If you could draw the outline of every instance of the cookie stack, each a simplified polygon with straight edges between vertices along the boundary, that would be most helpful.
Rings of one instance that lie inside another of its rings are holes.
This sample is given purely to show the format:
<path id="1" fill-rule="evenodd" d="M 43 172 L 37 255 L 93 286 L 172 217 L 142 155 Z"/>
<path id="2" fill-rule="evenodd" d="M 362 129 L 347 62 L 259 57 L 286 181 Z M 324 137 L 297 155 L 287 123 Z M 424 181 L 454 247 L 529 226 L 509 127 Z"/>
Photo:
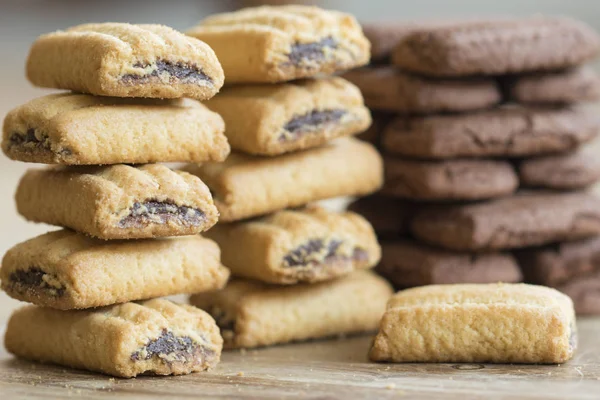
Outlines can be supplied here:
<path id="1" fill-rule="evenodd" d="M 223 252 L 223 261 L 235 277 L 224 290 L 192 296 L 191 302 L 212 314 L 220 327 L 227 347 L 255 347 L 376 329 L 392 290 L 386 281 L 368 271 L 380 260 L 380 249 L 374 231 L 367 221 L 353 212 L 337 213 L 306 204 L 333 197 L 366 195 L 380 188 L 383 177 L 381 158 L 373 145 L 346 137 L 364 131 L 372 121 L 359 90 L 346 80 L 329 74 L 366 64 L 369 59 L 369 44 L 357 22 L 351 15 L 304 6 L 280 6 L 251 8 L 209 17 L 187 33 L 211 45 L 222 64 L 226 77 L 226 87 L 205 105 L 225 118 L 227 136 L 233 151 L 226 161 L 187 165 L 184 170 L 201 178 L 209 186 L 221 216 L 219 222 L 207 235 L 218 243 Z"/>
<path id="2" fill-rule="evenodd" d="M 381 238 L 386 238 L 379 270 L 399 288 L 438 283 L 519 282 L 521 273 L 510 250 L 583 239 L 600 234 L 600 201 L 582 190 L 600 179 L 600 164 L 589 151 L 580 147 L 598 135 L 599 123 L 595 113 L 580 103 L 599 99 L 600 81 L 597 75 L 583 64 L 597 55 L 600 49 L 600 39 L 587 25 L 567 18 L 534 17 L 522 19 L 502 19 L 483 21 L 439 21 L 417 24 L 368 26 L 365 30 L 373 44 L 373 65 L 345 75 L 363 91 L 366 103 L 374 112 L 375 123 L 365 138 L 376 142 L 385 155 L 385 184 L 380 194 L 353 204 L 354 209 L 368 216 Z M 588 280 L 589 273 L 580 274 L 568 267 L 567 253 L 577 252 L 579 262 L 589 265 L 592 248 L 599 249 L 600 241 L 558 244 L 579 250 L 534 249 L 525 253 L 532 261 L 522 262 L 525 275 L 530 282 L 559 287 L 574 297 L 578 310 L 582 311 L 579 293 L 565 280 L 575 276 Z M 562 272 L 558 278 L 542 268 L 559 268 Z M 553 267 L 548 265 L 549 253 L 555 254 Z"/>
<path id="3" fill-rule="evenodd" d="M 105 24 L 87 24 L 41 36 L 33 45 L 27 63 L 27 77 L 35 86 L 73 90 L 38 98 L 9 112 L 4 121 L 2 149 L 9 158 L 20 161 L 60 165 L 29 170 L 21 180 L 16 195 L 17 211 L 27 220 L 65 227 L 12 247 L 3 258 L 1 271 L 2 289 L 11 297 L 35 304 L 16 311 L 8 324 L 5 340 L 7 350 L 20 357 L 127 377 L 145 373 L 162 375 L 191 373 L 212 367 L 219 362 L 223 342 L 217 325 L 207 313 L 188 305 L 180 305 L 155 297 L 212 290 L 224 287 L 230 272 L 221 264 L 218 244 L 197 234 L 215 225 L 219 216 L 208 187 L 197 177 L 153 162 L 200 162 L 224 160 L 230 151 L 221 117 L 197 101 L 210 99 L 223 86 L 223 71 L 213 51 L 205 43 L 160 25 Z"/>

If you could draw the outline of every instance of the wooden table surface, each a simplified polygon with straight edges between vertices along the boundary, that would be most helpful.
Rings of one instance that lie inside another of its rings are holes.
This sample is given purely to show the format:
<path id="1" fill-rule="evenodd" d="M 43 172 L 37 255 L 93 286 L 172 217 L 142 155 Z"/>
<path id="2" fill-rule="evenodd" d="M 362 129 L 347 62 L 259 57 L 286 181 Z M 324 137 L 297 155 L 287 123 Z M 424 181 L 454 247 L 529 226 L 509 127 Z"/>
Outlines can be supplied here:
<path id="1" fill-rule="evenodd" d="M 580 346 L 575 358 L 566 364 L 554 366 L 530 365 L 435 364 L 378 364 L 368 362 L 366 357 L 371 337 L 365 336 L 297 344 L 254 350 L 225 352 L 219 365 L 213 371 L 178 377 L 141 377 L 134 379 L 121 379 L 75 370 L 17 360 L 4 352 L 0 353 L 0 399 L 31 397 L 36 399 L 82 397 L 88 399 L 119 398 L 162 398 L 173 396 L 184 398 L 222 398 L 275 399 L 299 397 L 313 399 L 341 398 L 346 399 L 383 399 L 403 397 L 413 399 L 571 399 L 600 399 L 600 318 L 579 319 Z"/>

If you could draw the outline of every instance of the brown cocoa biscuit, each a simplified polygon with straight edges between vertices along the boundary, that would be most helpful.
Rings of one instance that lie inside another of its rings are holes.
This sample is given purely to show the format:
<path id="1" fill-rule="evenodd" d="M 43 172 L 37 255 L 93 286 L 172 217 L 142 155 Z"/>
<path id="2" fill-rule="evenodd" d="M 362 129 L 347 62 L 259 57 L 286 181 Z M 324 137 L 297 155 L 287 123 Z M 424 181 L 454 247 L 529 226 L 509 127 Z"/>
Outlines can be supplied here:
<path id="1" fill-rule="evenodd" d="M 597 101 L 600 97 L 600 78 L 596 72 L 590 66 L 584 66 L 571 69 L 553 72 L 528 74 L 508 77 L 504 80 L 505 92 L 509 100 L 519 103 L 544 104 L 566 104 L 590 101 Z"/>
<path id="2" fill-rule="evenodd" d="M 541 187 L 560 190 L 571 190 L 584 188 L 600 180 L 600 160 L 595 152 L 595 149 L 583 149 L 576 152 L 565 154 L 541 157 L 529 159 L 522 162 L 519 167 L 519 173 L 522 186 L 533 187 Z"/>
<path id="3" fill-rule="evenodd" d="M 386 112 L 374 111 L 371 115 L 372 119 L 372 123 L 370 127 L 366 130 L 360 134 L 356 135 L 357 138 L 368 142 L 376 146 L 376 147 L 380 147 L 380 143 L 381 135 L 387 124 L 391 122 L 394 117 L 394 114 Z"/>
<path id="4" fill-rule="evenodd" d="M 501 92 L 495 80 L 475 78 L 460 80 L 451 80 L 431 79 L 410 74 L 399 70 L 393 67 L 383 66 L 385 67 L 368 67 L 346 72 L 343 77 L 355 84 L 361 90 L 366 105 L 373 110 L 380 110 L 407 113 L 462 112 L 488 108 L 498 104 L 502 98 Z"/>
<path id="5" fill-rule="evenodd" d="M 398 288 L 404 288 L 434 284 L 477 283 L 489 283 L 504 282 L 513 283 L 522 281 L 522 274 L 513 256 L 506 253 L 490 253 L 474 254 L 449 251 L 436 248 L 405 239 L 382 243 L 382 259 L 376 270 Z"/>
<path id="6" fill-rule="evenodd" d="M 598 271 L 591 275 L 580 277 L 573 279 L 564 284 L 557 287 L 558 290 L 568 295 L 573 301 L 576 313 L 580 315 L 596 315 L 600 314 L 600 273 Z"/>
<path id="7" fill-rule="evenodd" d="M 429 243 L 453 250 L 492 250 L 518 248 L 556 242 L 582 239 L 600 234 L 600 199 L 584 192 L 564 193 L 526 192 L 503 198 L 472 204 L 427 207 L 417 212 L 411 223 L 411 232 L 418 238 Z"/>
<path id="8" fill-rule="evenodd" d="M 429 200 L 433 201 L 446 200 L 472 200 L 485 199 L 512 194 L 518 188 L 518 178 L 511 164 L 505 161 L 485 160 L 460 160 L 424 161 L 385 157 L 384 162 L 385 178 L 382 193 L 386 195 L 413 200 Z"/>
<path id="9" fill-rule="evenodd" d="M 437 115 L 408 118 L 399 117 L 388 124 L 382 133 L 381 144 L 386 153 L 410 157 L 436 159 L 463 157 L 502 156 L 526 156 L 569 151 L 594 138 L 600 129 L 600 120 L 592 110 L 582 107 L 549 108 L 508 106 L 480 112 L 460 115 Z"/>
<path id="10" fill-rule="evenodd" d="M 394 238 L 408 233 L 409 220 L 416 207 L 414 203 L 395 198 L 387 197 L 376 194 L 361 198 L 348 205 L 348 209 L 361 215 L 370 222 L 378 237 Z"/>
<path id="11" fill-rule="evenodd" d="M 392 62 L 405 70 L 438 77 L 454 77 L 474 75 L 495 75 L 533 71 L 545 71 L 571 67 L 581 64 L 596 56 L 600 48 L 600 37 L 585 23 L 564 17 L 536 17 L 474 21 L 420 30 L 405 37 L 395 48 L 392 57 Z"/>

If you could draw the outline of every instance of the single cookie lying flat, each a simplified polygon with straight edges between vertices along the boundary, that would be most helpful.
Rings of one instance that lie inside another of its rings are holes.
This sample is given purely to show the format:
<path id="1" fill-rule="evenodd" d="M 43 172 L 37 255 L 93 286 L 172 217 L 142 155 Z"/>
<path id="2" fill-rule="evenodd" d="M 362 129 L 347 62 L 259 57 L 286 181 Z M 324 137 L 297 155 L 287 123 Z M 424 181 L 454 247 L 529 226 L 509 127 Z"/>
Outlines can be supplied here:
<path id="1" fill-rule="evenodd" d="M 430 79 L 407 73 L 392 67 L 368 67 L 347 72 L 343 76 L 359 87 L 364 97 L 365 103 L 370 109 L 415 114 L 446 112 L 460 112 L 477 110 L 491 107 L 499 103 L 502 99 L 501 92 L 495 80 L 478 78 L 459 80 L 452 80 Z"/>
<path id="2" fill-rule="evenodd" d="M 365 130 L 371 123 L 369 111 L 364 105 L 360 91 L 353 85 L 341 78 L 334 77 L 325 79 L 306 80 L 276 85 L 248 85 L 227 87 L 219 95 L 204 104 L 222 116 L 225 121 L 227 138 L 234 150 L 252 154 L 267 155 L 275 155 L 321 145 L 337 137 L 352 135 Z"/>
<path id="3" fill-rule="evenodd" d="M 172 100 L 130 99 L 94 96 L 72 93 L 60 93 L 35 99 L 9 112 L 4 120 L 2 149 L 9 158 L 20 161 L 53 164 L 82 165 L 100 165 L 124 163 L 223 161 L 231 151 L 224 133 L 225 127 L 222 118 L 197 101 L 189 99 Z"/>
<path id="4" fill-rule="evenodd" d="M 208 237 L 216 241 L 223 253 L 223 260 L 234 276 L 255 279 L 268 283 L 293 284 L 300 282 L 315 282 L 328 280 L 345 275 L 357 269 L 372 268 L 379 260 L 381 252 L 373 230 L 367 221 L 358 215 L 350 212 L 341 213 L 329 212 L 321 208 L 310 207 L 296 211 L 292 210 L 279 211 L 259 219 L 229 224 L 218 224 L 207 233 Z"/>
<path id="5" fill-rule="evenodd" d="M 7 252 L 3 259 L 0 274 L 3 290 L 11 297 L 43 306 L 65 310 L 89 308 L 176 294 L 191 293 L 220 289 L 225 285 L 229 275 L 228 270 L 221 265 L 219 247 L 212 241 L 198 235 L 177 238 L 131 241 L 104 241 L 87 237 L 69 230 L 61 230 L 44 234 L 15 246 Z"/>
<path id="6" fill-rule="evenodd" d="M 568 104 L 580 102 L 595 101 L 600 98 L 600 78 L 593 68 L 588 66 L 584 66 L 562 71 L 511 76 L 505 79 L 504 84 L 508 99 L 520 103 L 547 104 Z"/>
<path id="7" fill-rule="evenodd" d="M 594 273 L 576 277 L 555 288 L 564 293 L 570 297 L 574 304 L 575 310 L 578 315 L 600 315 L 600 271 L 595 271 Z"/>
<path id="8" fill-rule="evenodd" d="M 597 55 L 600 49 L 600 39 L 593 29 L 582 22 L 564 17 L 536 17 L 525 18 L 501 19 L 483 21 L 470 21 L 459 24 L 422 29 L 407 36 L 396 46 L 392 58 L 394 64 L 406 70 L 432 76 L 441 77 L 477 75 L 496 75 L 534 71 L 547 71 L 571 67 L 584 63 Z"/>
<path id="9" fill-rule="evenodd" d="M 341 196 L 362 196 L 373 192 L 381 187 L 383 179 L 383 169 L 381 157 L 372 145 L 353 138 L 342 138 L 321 147 L 275 157 L 258 157 L 234 153 L 224 163 L 208 163 L 200 165 L 189 164 L 183 169 L 200 177 L 212 191 L 215 203 L 220 213 L 220 221 L 229 222 L 265 214 L 286 208 L 297 207 L 314 201 Z"/>
<path id="10" fill-rule="evenodd" d="M 506 161 L 484 160 L 460 160 L 424 161 L 386 157 L 384 161 L 385 169 L 385 181 L 382 194 L 412 200 L 429 200 L 434 201 L 457 200 L 470 200 L 485 199 L 507 195 L 513 193 L 518 187 L 518 178 L 511 164 Z"/>
<path id="11" fill-rule="evenodd" d="M 587 187 L 600 180 L 600 160 L 598 157 L 596 149 L 592 148 L 584 149 L 572 153 L 528 159 L 524 160 L 519 166 L 519 173 L 522 186 L 535 187 L 541 187 L 560 190 L 573 190 Z"/>
<path id="12" fill-rule="evenodd" d="M 151 164 L 143 166 L 116 165 L 105 167 L 59 167 L 30 170 L 21 178 L 16 195 L 17 211 L 28 220 L 62 226 L 102 239 L 127 239 L 187 235 L 197 234 L 210 228 L 217 222 L 218 213 L 208 188 L 200 179 L 187 173 L 171 170 L 164 165 Z"/>
<path id="13" fill-rule="evenodd" d="M 329 337 L 337 335 L 370 331 L 376 329 L 385 309 L 385 304 L 393 293 L 391 286 L 382 278 L 369 271 L 356 271 L 348 276 L 330 281 L 314 284 L 304 284 L 285 287 L 270 285 L 248 280 L 231 281 L 226 288 L 217 292 L 195 295 L 190 298 L 191 303 L 209 312 L 216 320 L 228 348 L 246 348 L 264 346 L 303 340 Z"/>
<path id="14" fill-rule="evenodd" d="M 219 362 L 223 341 L 214 320 L 205 312 L 189 305 L 179 305 L 166 300 L 157 299 L 139 303 L 127 303 L 91 310 L 63 311 L 37 306 L 26 306 L 14 312 L 8 323 L 5 338 L 5 347 L 12 354 L 30 360 L 99 372 L 114 376 L 128 378 L 143 374 L 162 375 L 181 375 L 213 368 Z"/>
<path id="15" fill-rule="evenodd" d="M 29 81 L 36 86 L 68 90 L 102 96 L 168 98 L 188 97 L 203 100 L 213 97 L 223 85 L 224 77 L 223 70 L 215 54 L 207 44 L 162 25 L 135 25 L 123 23 L 93 23 L 76 26 L 66 30 L 42 35 L 33 44 L 28 57 L 26 69 Z"/>
<path id="16" fill-rule="evenodd" d="M 421 209 L 414 217 L 411 224 L 411 230 L 414 235 L 422 240 L 445 248 L 459 250 L 488 250 L 518 248 L 562 241 L 582 239 L 600 234 L 600 199 L 592 195 L 580 192 L 568 193 L 539 193 L 534 192 L 519 194 L 509 197 L 473 204 L 440 206 Z"/>
<path id="17" fill-rule="evenodd" d="M 407 118 L 398 118 L 387 125 L 382 134 L 382 147 L 387 153 L 420 158 L 437 159 L 463 157 L 505 156 L 525 156 L 570 151 L 597 136 L 600 129 L 600 121 L 596 112 L 586 108 L 572 107 L 550 109 L 512 106 L 463 115 L 441 115 Z"/>
<path id="18" fill-rule="evenodd" d="M 348 209 L 361 215 L 371 224 L 378 237 L 383 238 L 395 238 L 408 233 L 410 218 L 415 211 L 416 205 L 410 202 L 395 198 L 382 196 L 378 194 L 360 198 L 349 205 Z"/>
<path id="19" fill-rule="evenodd" d="M 520 284 L 463 284 L 459 285 L 434 285 L 401 291 L 389 301 L 377 336 L 370 351 L 370 358 L 374 361 L 409 362 L 481 362 L 504 363 L 536 363 L 555 364 L 565 362 L 572 358 L 577 346 L 577 334 L 572 300 L 555 290 L 546 287 Z"/>
<path id="20" fill-rule="evenodd" d="M 522 281 L 522 274 L 515 260 L 509 253 L 494 253 L 472 254 L 444 250 L 422 244 L 406 239 L 400 239 L 382 243 L 382 259 L 376 270 L 398 288 L 403 288 L 435 284 L 478 283 L 491 283 L 504 282 L 513 283 Z"/>
<path id="21" fill-rule="evenodd" d="M 293 6 L 267 6 L 243 9 L 235 12 L 214 15 L 207 18 L 186 33 L 207 42 L 215 51 L 224 69 L 228 83 L 279 82 L 325 74 L 330 74 L 367 64 L 369 60 L 370 44 L 363 34 L 360 26 L 352 15 L 334 11 L 324 10 L 317 7 L 292 5 Z"/>

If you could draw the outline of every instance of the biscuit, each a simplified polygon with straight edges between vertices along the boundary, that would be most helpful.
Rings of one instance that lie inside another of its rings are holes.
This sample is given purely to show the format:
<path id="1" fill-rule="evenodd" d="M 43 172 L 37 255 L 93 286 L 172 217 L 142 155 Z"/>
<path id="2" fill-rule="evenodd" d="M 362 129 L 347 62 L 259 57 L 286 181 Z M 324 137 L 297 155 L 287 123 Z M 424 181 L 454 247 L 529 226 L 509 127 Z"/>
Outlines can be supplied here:
<path id="1" fill-rule="evenodd" d="M 588 275 L 577 277 L 557 287 L 557 289 L 570 297 L 574 304 L 575 310 L 578 315 L 600 315 L 600 272 L 596 271 L 595 273 Z"/>
<path id="2" fill-rule="evenodd" d="M 454 250 L 491 250 L 517 248 L 556 242 L 582 239 L 600 234 L 600 199 L 584 192 L 564 193 L 534 193 L 522 193 L 512 196 L 474 204 L 438 206 L 419 210 L 412 220 L 411 231 L 417 238 L 435 245 Z"/>
<path id="3" fill-rule="evenodd" d="M 400 239 L 382 243 L 382 258 L 380 263 L 377 267 L 377 272 L 386 278 L 397 288 L 404 288 L 435 284 L 480 283 L 491 283 L 504 282 L 513 283 L 522 281 L 522 274 L 513 256 L 507 253 L 488 253 L 476 254 L 448 251 L 432 247 L 406 239 Z"/>
<path id="4" fill-rule="evenodd" d="M 371 122 L 369 110 L 364 106 L 361 93 L 355 86 L 341 78 L 333 78 L 300 81 L 275 85 L 248 85 L 227 87 L 220 94 L 204 104 L 222 116 L 226 126 L 226 135 L 233 150 L 258 155 L 276 155 L 317 146 L 338 137 L 352 135 L 367 129 Z"/>
<path id="5" fill-rule="evenodd" d="M 370 109 L 412 114 L 417 114 L 447 112 L 463 112 L 489 108 L 499 103 L 503 98 L 499 87 L 494 79 L 474 78 L 459 80 L 453 80 L 431 79 L 407 73 L 392 67 L 382 66 L 384 67 L 369 67 L 347 72 L 343 76 L 358 87 L 363 94 L 365 103 Z"/>
<path id="6" fill-rule="evenodd" d="M 171 170 L 160 163 L 141 166 L 116 165 L 104 167 L 55 167 L 29 170 L 21 179 L 15 196 L 18 212 L 28 220 L 67 227 L 94 237 L 105 239 L 127 239 L 198 234 L 212 227 L 218 221 L 218 213 L 208 188 L 200 179 L 187 173 Z"/>
<path id="7" fill-rule="evenodd" d="M 178 305 L 167 300 L 156 299 L 138 303 L 127 303 L 96 309 L 63 311 L 37 306 L 26 306 L 14 312 L 8 323 L 5 338 L 5 347 L 11 354 L 30 360 L 99 372 L 114 376 L 128 378 L 143 374 L 162 375 L 181 375 L 213 368 L 219 362 L 223 341 L 214 320 L 205 312 L 189 305 Z"/>
<path id="8" fill-rule="evenodd" d="M 319 282 L 346 275 L 354 270 L 374 267 L 380 259 L 381 252 L 374 231 L 368 222 L 358 215 L 350 212 L 338 213 L 330 212 L 318 207 L 310 207 L 305 209 L 279 211 L 262 218 L 228 224 L 218 224 L 208 232 L 206 236 L 217 242 L 223 253 L 223 260 L 234 276 L 259 280 L 263 282 L 281 284 L 294 284 L 300 282 Z"/>
<path id="9" fill-rule="evenodd" d="M 371 126 L 361 133 L 355 136 L 360 140 L 366 141 L 372 144 L 378 148 L 380 147 L 380 142 L 381 134 L 389 122 L 394 118 L 394 114 L 384 112 L 375 111 L 371 113 L 372 122 Z"/>
<path id="10" fill-rule="evenodd" d="M 573 190 L 587 187 L 600 180 L 600 160 L 598 158 L 596 149 L 592 148 L 582 149 L 573 153 L 547 156 L 523 160 L 519 166 L 519 174 L 522 185 L 530 187 L 541 187 L 560 190 Z"/>
<path id="11" fill-rule="evenodd" d="M 577 346 L 577 334 L 572 300 L 555 290 L 546 287 L 521 284 L 459 284 L 455 285 L 434 285 L 401 291 L 390 300 L 370 352 L 370 358 L 374 361 L 409 362 L 422 362 L 531 363 L 556 364 L 565 362 L 572 358 Z"/>
<path id="12" fill-rule="evenodd" d="M 45 96 L 31 101 L 9 112 L 4 121 L 2 149 L 9 158 L 20 161 L 53 164 L 82 165 L 100 165 L 126 163 L 223 161 L 229 153 L 230 149 L 224 133 L 225 127 L 222 118 L 197 101 L 189 99 L 167 100 L 110 98 L 71 93 L 62 93 Z"/>
<path id="13" fill-rule="evenodd" d="M 385 304 L 393 293 L 391 286 L 382 278 L 369 271 L 356 271 L 348 276 L 330 281 L 313 284 L 302 284 L 286 287 L 271 285 L 249 280 L 233 280 L 221 291 L 195 295 L 190 298 L 191 304 L 204 309 L 214 317 L 221 330 L 227 348 L 248 348 L 355 333 L 371 331 L 376 329 L 385 309 Z"/>
<path id="14" fill-rule="evenodd" d="M 28 80 L 36 86 L 49 88 L 62 89 L 102 96 L 166 98 L 176 98 L 187 97 L 203 100 L 213 97 L 224 84 L 223 70 L 214 52 L 207 44 L 162 25 L 135 25 L 123 23 L 90 23 L 40 36 L 32 45 L 27 61 L 26 71 Z"/>
<path id="15" fill-rule="evenodd" d="M 470 21 L 460 24 L 422 29 L 407 36 L 395 47 L 392 58 L 394 64 L 408 71 L 439 77 L 453 77 L 473 75 L 496 75 L 534 71 L 546 71 L 567 68 L 581 64 L 596 56 L 600 48 L 600 39 L 591 27 L 582 22 L 564 17 L 548 17 L 537 16 L 526 18 L 501 19 L 482 21 Z"/>
<path id="16" fill-rule="evenodd" d="M 235 153 L 222 163 L 190 164 L 183 169 L 203 179 L 211 190 L 222 222 L 229 222 L 270 213 L 282 209 L 300 206 L 314 201 L 341 196 L 361 196 L 374 192 L 381 187 L 383 179 L 383 167 L 381 157 L 372 145 L 353 138 L 342 138 L 321 147 L 274 157 L 259 157 Z"/>
<path id="17" fill-rule="evenodd" d="M 223 66 L 227 79 L 227 84 L 238 83 L 282 82 L 300 78 L 313 77 L 320 74 L 331 74 L 368 64 L 370 56 L 370 45 L 357 21 L 349 14 L 307 6 L 291 5 L 289 6 L 267 6 L 243 9 L 235 12 L 212 15 L 186 33 L 205 42 L 213 48 Z"/>
<path id="18" fill-rule="evenodd" d="M 538 73 L 512 76 L 505 79 L 504 86 L 509 100 L 520 103 L 545 104 L 568 104 L 580 102 L 591 102 L 600 99 L 600 78 L 596 72 L 590 67 L 585 66 L 556 72 Z"/>
<path id="19" fill-rule="evenodd" d="M 485 199 L 507 195 L 513 193 L 518 187 L 518 178 L 511 164 L 507 161 L 485 160 L 457 160 L 425 161 L 386 157 L 384 161 L 385 171 L 385 182 L 381 194 L 412 200 L 442 201 L 449 200 L 472 200 Z"/>
<path id="20" fill-rule="evenodd" d="M 0 273 L 2 288 L 8 295 L 19 300 L 31 302 L 37 305 L 65 310 L 88 308 L 183 293 L 195 293 L 223 288 L 230 273 L 220 262 L 220 250 L 216 243 L 199 235 L 176 238 L 129 241 L 104 241 L 87 237 L 69 230 L 61 230 L 47 233 L 19 244 L 10 249 L 3 258 Z"/>
<path id="21" fill-rule="evenodd" d="M 511 106 L 463 115 L 438 115 L 408 118 L 399 117 L 387 125 L 382 134 L 381 144 L 386 153 L 419 158 L 438 159 L 464 157 L 507 156 L 527 156 L 570 151 L 597 136 L 600 126 L 600 120 L 594 110 L 578 107 L 569 107 L 550 109 Z"/>
<path id="22" fill-rule="evenodd" d="M 383 196 L 379 194 L 369 196 L 361 198 L 348 205 L 348 209 L 361 215 L 370 223 L 379 238 L 395 238 L 407 234 L 409 230 L 409 221 L 416 208 L 415 204 L 410 202 L 395 198 Z"/>

